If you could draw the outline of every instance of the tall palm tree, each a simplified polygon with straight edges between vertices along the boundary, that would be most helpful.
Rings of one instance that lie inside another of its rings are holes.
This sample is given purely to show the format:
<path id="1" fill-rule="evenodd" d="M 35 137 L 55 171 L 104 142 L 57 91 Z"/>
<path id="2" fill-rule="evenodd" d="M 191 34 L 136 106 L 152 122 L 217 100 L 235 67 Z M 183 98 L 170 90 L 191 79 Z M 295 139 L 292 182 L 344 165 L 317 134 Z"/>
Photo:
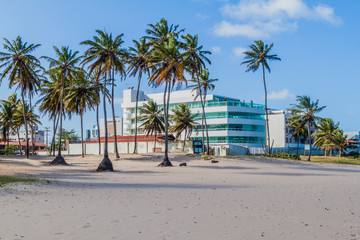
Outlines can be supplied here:
<path id="1" fill-rule="evenodd" d="M 170 37 L 172 37 L 176 39 L 180 36 L 179 35 L 185 30 L 183 29 L 178 30 L 179 26 L 180 25 L 172 25 L 174 24 L 169 25 L 166 19 L 162 18 L 161 20 L 154 25 L 155 24 L 148 24 L 148 29 L 146 29 L 146 34 L 148 34 L 148 36 L 143 37 L 148 40 L 152 43 L 156 42 L 159 44 L 164 44 L 168 41 Z"/>
<path id="2" fill-rule="evenodd" d="M 149 52 L 150 47 L 151 46 L 147 43 L 145 38 L 141 38 L 139 42 L 135 40 L 133 40 L 133 42 L 135 46 L 129 48 L 128 63 L 129 63 L 128 72 L 130 77 L 134 77 L 138 74 L 138 82 L 136 98 L 135 117 L 135 130 L 134 149 L 133 153 L 136 153 L 137 145 L 137 129 L 138 119 L 137 115 L 138 111 L 138 99 L 142 74 L 144 73 L 148 75 L 149 75 L 148 62 L 147 60 Z"/>
<path id="3" fill-rule="evenodd" d="M 92 85 L 88 80 L 84 79 L 79 79 L 74 86 L 69 87 L 68 94 L 65 98 L 65 106 L 70 112 L 74 112 L 80 116 L 81 124 L 81 135 L 82 153 L 82 157 L 84 157 L 84 149 L 83 126 L 83 115 L 87 108 L 92 109 L 98 104 L 99 100 L 98 94 L 97 85 Z"/>
<path id="4" fill-rule="evenodd" d="M 170 118 L 173 123 L 173 124 L 170 128 L 172 132 L 176 132 L 176 138 L 179 138 L 184 131 L 184 138 L 183 151 L 185 151 L 185 145 L 186 141 L 191 135 L 194 129 L 196 124 L 196 120 L 195 120 L 198 116 L 198 114 L 192 114 L 190 108 L 187 104 L 183 103 L 181 103 L 174 108 L 176 109 L 172 109 L 173 115 L 170 116 Z"/>
<path id="5" fill-rule="evenodd" d="M 327 151 L 329 150 L 331 155 L 331 153 L 333 148 L 332 141 L 333 138 L 339 129 L 339 122 L 335 123 L 332 119 L 328 118 L 322 118 L 316 125 L 316 132 L 311 135 L 315 138 L 314 145 L 315 146 L 324 150 L 325 152 L 325 156 L 327 155 Z"/>
<path id="6" fill-rule="evenodd" d="M 271 71 L 267 61 L 271 61 L 282 60 L 275 54 L 271 55 L 269 54 L 273 46 L 273 42 L 269 46 L 260 40 L 253 41 L 255 42 L 248 47 L 252 50 L 244 52 L 245 56 L 244 59 L 247 60 L 240 64 L 247 64 L 247 68 L 246 72 L 252 71 L 253 72 L 257 71 L 261 64 L 263 76 L 263 80 L 265 95 L 265 110 L 266 132 L 265 134 L 267 139 L 266 144 L 268 148 L 269 153 L 271 153 L 270 139 L 269 124 L 268 116 L 267 97 L 267 90 L 265 78 L 265 68 L 270 73 Z"/>
<path id="7" fill-rule="evenodd" d="M 150 58 L 149 62 L 151 63 L 152 69 L 151 67 L 152 72 L 149 80 L 149 84 L 157 87 L 165 83 L 164 95 L 163 100 L 163 104 L 165 119 L 165 152 L 163 161 L 158 165 L 163 167 L 172 165 L 168 157 L 168 139 L 169 117 L 169 108 L 170 96 L 171 92 L 175 85 L 180 86 L 184 83 L 186 83 L 186 80 L 184 74 L 185 69 L 184 54 L 180 52 L 180 45 L 177 41 L 174 36 L 171 35 L 167 42 L 165 44 L 154 42 L 153 47 L 154 51 Z"/>
<path id="8" fill-rule="evenodd" d="M 126 76 L 125 61 L 127 54 L 125 50 L 120 48 L 123 43 L 123 34 L 118 35 L 113 40 L 112 34 L 109 34 L 100 30 L 96 30 L 98 35 L 93 37 L 93 40 L 82 41 L 80 44 L 89 46 L 89 49 L 86 50 L 83 65 L 91 63 L 89 66 L 89 75 L 96 69 L 97 73 L 96 80 L 102 75 L 104 78 L 104 87 L 106 87 L 108 79 L 111 81 L 112 89 L 112 102 L 111 100 L 112 108 L 114 129 L 115 141 L 114 140 L 116 158 L 120 158 L 117 145 L 117 133 L 115 117 L 114 102 L 115 73 L 119 73 L 122 79 Z M 104 159 L 98 167 L 98 171 L 108 170 L 113 171 L 112 163 L 108 157 L 108 152 L 107 145 L 108 147 L 107 125 L 106 106 L 104 101 L 105 139 Z M 105 94 L 103 97 L 105 102 Z"/>
<path id="9" fill-rule="evenodd" d="M 77 66 L 81 60 L 81 56 L 78 56 L 79 52 L 70 50 L 69 47 L 62 46 L 60 50 L 57 46 L 53 46 L 57 59 L 45 56 L 41 57 L 45 59 L 49 62 L 49 68 L 48 73 L 54 72 L 58 72 L 59 76 L 59 79 L 61 79 L 61 91 L 59 117 L 60 121 L 59 132 L 59 143 L 61 143 L 62 134 L 63 126 L 62 128 L 63 119 L 64 99 L 66 84 L 66 82 L 72 83 L 74 79 L 76 79 L 79 74 L 81 74 L 81 69 Z M 61 144 L 59 144 L 58 151 L 58 155 L 50 164 L 56 165 L 60 164 L 61 165 L 67 165 L 66 161 L 61 154 Z"/>
<path id="10" fill-rule="evenodd" d="M 9 147 L 9 138 L 11 133 L 13 133 L 14 129 L 14 116 L 15 109 L 13 105 L 8 101 L 1 101 L 0 108 L 0 115 L 1 135 L 1 140 L 5 142 L 6 141 L 7 142 L 7 146 L 6 155 L 8 155 Z"/>
<path id="11" fill-rule="evenodd" d="M 292 136 L 292 137 L 297 143 L 297 155 L 299 155 L 299 148 L 300 140 L 307 137 L 307 131 L 306 126 L 301 123 L 299 119 L 294 119 L 291 121 L 290 122 L 288 118 L 287 120 L 287 124 L 289 131 L 289 132 Z"/>
<path id="12" fill-rule="evenodd" d="M 297 99 L 298 104 L 291 104 L 292 108 L 288 110 L 290 110 L 292 114 L 292 116 L 288 118 L 290 122 L 291 121 L 297 121 L 301 122 L 302 127 L 303 126 L 307 125 L 308 133 L 308 142 L 310 147 L 309 151 L 309 155 L 307 160 L 310 161 L 311 159 L 312 145 L 311 132 L 312 126 L 314 126 L 315 122 L 321 119 L 320 117 L 316 116 L 317 114 L 318 113 L 322 111 L 326 106 L 319 106 L 319 100 L 313 101 L 311 100 L 310 96 L 304 96 L 306 95 L 302 96 L 297 96 L 296 101 Z"/>
<path id="13" fill-rule="evenodd" d="M 25 107 L 25 95 L 33 90 L 34 86 L 35 85 L 39 84 L 39 80 L 38 75 L 36 71 L 40 66 L 40 61 L 34 56 L 30 54 L 42 45 L 38 44 L 28 44 L 27 42 L 23 42 L 19 35 L 16 39 L 10 42 L 8 39 L 4 38 L 5 44 L 3 44 L 3 48 L 7 51 L 5 52 L 0 52 L 0 69 L 5 68 L 2 74 L 0 74 L 0 81 L 1 81 L 8 76 L 9 82 L 9 86 L 12 87 L 16 85 L 20 90 L 23 104 Z M 28 126 L 27 122 L 25 118 L 25 109 L 23 109 L 23 116 L 25 123 L 26 151 L 26 158 L 29 158 L 29 145 L 28 130 Z"/>
<path id="14" fill-rule="evenodd" d="M 118 152 L 117 141 L 117 131 L 115 118 L 114 99 L 115 73 L 118 73 L 122 80 L 126 75 L 125 62 L 127 55 L 126 51 L 120 47 L 124 42 L 122 39 L 124 34 L 117 35 L 114 40 L 111 33 L 109 34 L 100 30 L 96 30 L 98 35 L 93 37 L 93 40 L 89 40 L 81 42 L 81 45 L 86 45 L 90 47 L 85 53 L 85 57 L 83 61 L 84 64 L 92 62 L 94 63 L 89 66 L 89 74 L 91 74 L 96 68 L 99 72 L 97 78 L 102 74 L 105 78 L 105 81 L 110 80 L 112 89 L 111 94 L 111 102 L 113 119 L 114 133 L 115 140 L 114 145 L 116 157 L 118 160 L 120 157 Z"/>
<path id="15" fill-rule="evenodd" d="M 211 52 L 202 50 L 204 46 L 199 46 L 198 39 L 198 35 L 193 35 L 188 34 L 182 37 L 185 42 L 183 48 L 185 49 L 186 61 L 191 73 L 193 81 L 195 82 L 195 85 L 191 86 L 197 93 L 197 97 L 196 95 L 195 100 L 199 95 L 202 108 L 202 122 L 201 126 L 202 132 L 203 148 L 204 146 L 204 124 L 207 138 L 207 154 L 209 155 L 210 151 L 207 124 L 205 112 L 205 102 L 203 98 L 203 92 L 201 86 L 200 78 L 202 70 L 206 68 L 206 63 L 211 64 L 211 61 L 205 56 L 212 53 Z M 200 88 L 196 89 L 196 87 L 197 86 Z"/>
<path id="16" fill-rule="evenodd" d="M 140 114 L 139 121 L 140 121 L 144 122 L 140 125 L 140 129 L 141 129 L 146 132 L 147 136 L 152 135 L 154 135 L 154 149 L 156 148 L 157 134 L 161 134 L 160 133 L 165 131 L 164 122 L 165 122 L 163 113 L 163 109 L 159 109 L 158 105 L 153 100 L 149 100 L 148 103 L 144 103 L 144 104 L 140 110 Z"/>

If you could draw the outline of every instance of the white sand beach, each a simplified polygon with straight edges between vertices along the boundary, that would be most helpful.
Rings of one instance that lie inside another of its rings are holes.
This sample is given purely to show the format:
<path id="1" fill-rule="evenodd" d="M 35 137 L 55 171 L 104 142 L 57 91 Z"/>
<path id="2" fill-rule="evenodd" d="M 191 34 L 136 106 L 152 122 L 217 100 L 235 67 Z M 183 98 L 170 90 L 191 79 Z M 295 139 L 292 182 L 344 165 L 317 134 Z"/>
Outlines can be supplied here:
<path id="1" fill-rule="evenodd" d="M 99 239 L 144 239 L 148 240 L 219 239 L 233 240 L 246 239 L 302 239 L 360 239 L 360 166 L 329 164 L 321 164 L 245 157 L 217 159 L 219 163 L 202 160 L 200 156 L 171 155 L 174 168 L 156 168 L 163 155 L 123 155 L 121 160 L 113 161 L 115 172 L 95 172 L 101 156 L 73 157 L 65 157 L 70 166 L 48 166 L 43 163 L 52 157 L 38 157 L 30 160 L 1 156 L 0 161 L 0 174 L 11 174 L 49 179 L 50 183 L 46 181 L 27 184 L 11 184 L 0 187 L 0 239 L 32 239 L 36 240 L 49 239 L 82 239 L 86 240 Z M 179 167 L 179 162 L 187 161 L 188 167 Z"/>

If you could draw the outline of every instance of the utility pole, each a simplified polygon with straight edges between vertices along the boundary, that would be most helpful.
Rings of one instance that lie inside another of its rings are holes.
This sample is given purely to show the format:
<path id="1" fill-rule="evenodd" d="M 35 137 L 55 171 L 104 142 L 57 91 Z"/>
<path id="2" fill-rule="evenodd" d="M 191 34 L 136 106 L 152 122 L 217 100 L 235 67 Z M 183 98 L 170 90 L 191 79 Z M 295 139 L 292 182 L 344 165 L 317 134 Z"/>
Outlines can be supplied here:
<path id="1" fill-rule="evenodd" d="M 46 146 L 48 146 L 48 132 L 50 131 L 50 127 L 45 127 L 46 137 Z"/>

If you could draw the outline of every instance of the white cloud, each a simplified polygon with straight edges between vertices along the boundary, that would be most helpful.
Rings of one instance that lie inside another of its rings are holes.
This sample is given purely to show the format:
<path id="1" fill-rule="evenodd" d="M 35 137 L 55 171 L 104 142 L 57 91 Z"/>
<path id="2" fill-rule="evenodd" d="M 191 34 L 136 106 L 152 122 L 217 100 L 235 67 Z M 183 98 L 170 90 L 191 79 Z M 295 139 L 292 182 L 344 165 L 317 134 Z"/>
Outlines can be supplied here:
<path id="1" fill-rule="evenodd" d="M 222 50 L 221 49 L 219 46 L 215 46 L 211 47 L 211 50 L 213 54 L 220 54 Z"/>
<path id="2" fill-rule="evenodd" d="M 123 102 L 123 98 L 114 98 L 114 104 L 121 104 Z"/>
<path id="3" fill-rule="evenodd" d="M 295 99 L 295 95 L 291 93 L 288 89 L 284 89 L 279 91 L 274 91 L 269 94 L 268 97 L 269 100 L 280 100 L 291 99 Z"/>
<path id="4" fill-rule="evenodd" d="M 242 47 L 235 47 L 234 49 L 233 47 L 233 52 L 236 57 L 241 58 L 242 58 L 245 51 L 246 51 L 248 50 Z"/>
<path id="5" fill-rule="evenodd" d="M 197 19 L 201 20 L 205 20 L 209 18 L 209 16 L 205 14 L 197 13 L 196 16 Z"/>
<path id="6" fill-rule="evenodd" d="M 340 25 L 342 21 L 335 13 L 333 8 L 326 5 L 321 4 L 310 7 L 303 2 L 303 0 L 241 0 L 236 4 L 227 4 L 220 9 L 223 15 L 233 20 L 235 22 L 224 21 L 214 26 L 214 33 L 218 36 L 244 36 L 252 38 L 261 37 L 268 37 L 272 34 L 287 31 L 294 31 L 297 27 L 297 21 L 303 19 L 310 21 L 324 21 L 336 26 Z"/>

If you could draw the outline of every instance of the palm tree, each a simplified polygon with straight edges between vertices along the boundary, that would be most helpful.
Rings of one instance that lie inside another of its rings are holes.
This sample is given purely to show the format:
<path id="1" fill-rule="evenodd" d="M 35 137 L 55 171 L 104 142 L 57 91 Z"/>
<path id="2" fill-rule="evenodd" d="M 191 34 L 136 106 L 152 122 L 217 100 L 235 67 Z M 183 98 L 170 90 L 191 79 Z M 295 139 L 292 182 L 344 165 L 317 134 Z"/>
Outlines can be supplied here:
<path id="1" fill-rule="evenodd" d="M 246 61 L 245 61 L 240 64 L 247 64 L 247 68 L 246 72 L 252 71 L 256 72 L 261 64 L 263 75 L 263 80 L 265 95 L 265 107 L 266 133 L 265 133 L 267 141 L 266 142 L 268 149 L 269 153 L 271 153 L 270 139 L 269 124 L 268 116 L 267 97 L 267 90 L 265 78 L 265 70 L 266 68 L 270 74 L 271 71 L 267 61 L 281 60 L 276 54 L 270 55 L 269 53 L 273 46 L 273 42 L 269 46 L 262 41 L 258 40 L 253 42 L 256 44 L 252 44 L 248 47 L 252 50 L 244 52 Z"/>
<path id="2" fill-rule="evenodd" d="M 20 89 L 22 98 L 23 106 L 25 106 L 25 96 L 28 92 L 30 94 L 33 90 L 35 85 L 39 84 L 37 70 L 40 66 L 40 61 L 35 57 L 30 54 L 40 46 L 40 44 L 28 44 L 27 42 L 23 42 L 19 35 L 16 39 L 11 42 L 8 39 L 4 38 L 5 44 L 3 44 L 3 48 L 8 52 L 0 52 L 0 69 L 5 68 L 2 74 L 0 74 L 0 81 L 1 81 L 8 76 L 9 82 L 9 86 L 12 87 L 16 85 Z M 25 123 L 26 151 L 26 158 L 29 158 L 29 145 L 28 130 L 28 126 L 27 122 L 25 118 L 25 109 L 23 109 L 23 116 Z"/>
<path id="3" fill-rule="evenodd" d="M 328 118 L 324 118 L 320 120 L 318 124 L 316 124 L 316 132 L 312 134 L 312 138 L 313 136 L 315 138 L 314 145 L 315 146 L 325 151 L 325 157 L 327 154 L 328 149 L 329 151 L 331 156 L 331 153 L 333 148 L 332 139 L 339 130 L 339 122 L 335 123 L 332 119 Z"/>
<path id="4" fill-rule="evenodd" d="M 98 104 L 99 100 L 97 86 L 91 84 L 88 80 L 84 79 L 78 79 L 77 83 L 73 86 L 68 88 L 68 95 L 64 98 L 65 104 L 65 108 L 67 108 L 69 112 L 74 112 L 80 115 L 81 125 L 81 135 L 82 153 L 82 157 L 84 157 L 84 150 L 83 127 L 83 115 L 87 108 L 92 109 Z"/>
<path id="5" fill-rule="evenodd" d="M 207 153 L 209 156 L 210 150 L 209 145 L 209 141 L 207 125 L 205 111 L 205 101 L 203 98 L 203 93 L 200 80 L 202 71 L 205 67 L 205 63 L 211 64 L 211 61 L 204 55 L 211 54 L 211 52 L 202 50 L 204 46 L 199 46 L 198 39 L 198 35 L 193 35 L 187 34 L 186 36 L 182 36 L 185 42 L 183 47 L 185 50 L 186 60 L 189 68 L 191 72 L 192 78 L 196 85 L 188 86 L 193 88 L 197 93 L 195 100 L 199 95 L 202 108 L 202 122 L 201 126 L 202 132 L 202 140 L 204 145 L 204 124 L 207 138 Z"/>
<path id="6" fill-rule="evenodd" d="M 63 128 L 62 125 L 63 119 L 64 99 L 66 84 L 66 82 L 72 83 L 75 78 L 81 73 L 81 69 L 77 66 L 82 58 L 78 56 L 79 52 L 74 50 L 74 52 L 67 47 L 62 46 L 60 49 L 53 45 L 57 59 L 52 58 L 43 56 L 43 58 L 49 61 L 49 68 L 48 73 L 54 72 L 58 72 L 59 76 L 59 79 L 61 79 L 61 91 L 59 115 L 60 122 L 59 131 L 59 143 L 61 143 L 62 133 Z M 50 164 L 56 165 L 60 164 L 63 165 L 67 165 L 65 160 L 61 154 L 61 144 L 59 144 L 58 151 L 58 155 Z"/>
<path id="7" fill-rule="evenodd" d="M 139 121 L 140 121 L 144 122 L 140 125 L 140 129 L 141 129 L 146 132 L 147 136 L 152 135 L 154 135 L 154 149 L 156 148 L 157 134 L 161 134 L 160 133 L 165 131 L 164 122 L 165 122 L 163 113 L 163 109 L 159 109 L 158 105 L 153 100 L 149 100 L 148 103 L 144 103 L 144 104 L 140 110 L 140 114 Z"/>
<path id="8" fill-rule="evenodd" d="M 338 148 L 339 153 L 339 157 L 342 157 L 342 152 L 347 150 L 346 149 L 348 148 L 347 135 L 344 135 L 344 134 L 343 130 L 338 129 L 335 134 L 332 138 L 332 143 L 337 150 Z"/>
<path id="9" fill-rule="evenodd" d="M 180 52 L 180 45 L 172 34 L 168 40 L 168 41 L 163 44 L 162 43 L 154 42 L 153 47 L 153 53 L 150 57 L 151 68 L 152 72 L 149 80 L 149 84 L 157 87 L 165 83 L 164 95 L 163 100 L 163 105 L 165 117 L 165 155 L 163 161 L 158 165 L 163 167 L 166 166 L 173 166 L 169 160 L 168 155 L 168 141 L 169 113 L 169 109 L 170 95 L 172 90 L 175 85 L 179 86 L 183 83 L 186 83 L 186 80 L 184 76 L 185 66 L 184 58 L 184 54 Z"/>
<path id="10" fill-rule="evenodd" d="M 140 87 L 141 80 L 143 72 L 149 76 L 149 72 L 147 59 L 149 52 L 150 45 L 147 43 L 145 38 L 141 38 L 139 42 L 135 40 L 133 40 L 135 47 L 130 47 L 129 49 L 128 64 L 129 62 L 128 72 L 130 77 L 134 77 L 138 74 L 138 82 L 136 98 L 135 119 L 135 131 L 134 148 L 134 152 L 132 153 L 136 153 L 137 145 L 137 126 L 138 120 L 137 116 L 138 108 L 138 98 Z"/>
<path id="11" fill-rule="evenodd" d="M 1 140 L 5 142 L 6 141 L 7 142 L 7 146 L 6 155 L 8 155 L 9 145 L 9 138 L 10 134 L 14 131 L 14 113 L 15 109 L 13 105 L 10 102 L 6 101 L 1 101 L 0 110 L 0 115 L 1 135 Z"/>
<path id="12" fill-rule="evenodd" d="M 177 39 L 180 33 L 184 31 L 184 29 L 182 29 L 178 30 L 179 26 L 180 25 L 175 25 L 171 24 L 170 27 L 166 19 L 162 18 L 161 20 L 154 25 L 152 24 L 148 24 L 149 29 L 146 29 L 146 34 L 147 32 L 148 36 L 143 37 L 148 40 L 152 43 L 157 42 L 158 44 L 162 44 L 164 45 L 168 41 L 170 37 Z"/>
<path id="13" fill-rule="evenodd" d="M 299 155 L 299 149 L 300 139 L 308 137 L 307 136 L 307 131 L 306 126 L 302 124 L 299 120 L 300 119 L 294 119 L 291 121 L 290 122 L 288 118 L 287 121 L 287 125 L 289 129 L 289 133 L 291 134 L 293 139 L 295 139 L 296 142 L 297 140 L 297 153 L 295 154 Z"/>
<path id="14" fill-rule="evenodd" d="M 320 101 L 318 100 L 314 101 L 313 102 L 309 96 L 297 96 L 296 101 L 297 99 L 298 104 L 291 104 L 292 108 L 288 110 L 290 110 L 293 116 L 289 117 L 289 121 L 296 121 L 294 120 L 301 122 L 302 127 L 303 126 L 307 125 L 308 133 L 308 142 L 310 147 L 309 151 L 308 162 L 309 160 L 310 162 L 312 149 L 311 130 L 317 120 L 320 120 L 321 118 L 316 116 L 316 114 L 322 111 L 326 106 L 319 106 L 318 102 Z"/>
<path id="15" fill-rule="evenodd" d="M 185 151 L 185 147 L 186 139 L 188 139 L 191 135 L 194 129 L 196 124 L 196 120 L 195 120 L 198 116 L 198 114 L 192 114 L 190 108 L 187 104 L 183 103 L 181 103 L 174 108 L 176 109 L 172 109 L 173 115 L 170 116 L 170 118 L 173 123 L 173 124 L 170 128 L 172 132 L 176 132 L 176 138 L 179 138 L 184 131 L 184 138 L 183 151 Z"/>

